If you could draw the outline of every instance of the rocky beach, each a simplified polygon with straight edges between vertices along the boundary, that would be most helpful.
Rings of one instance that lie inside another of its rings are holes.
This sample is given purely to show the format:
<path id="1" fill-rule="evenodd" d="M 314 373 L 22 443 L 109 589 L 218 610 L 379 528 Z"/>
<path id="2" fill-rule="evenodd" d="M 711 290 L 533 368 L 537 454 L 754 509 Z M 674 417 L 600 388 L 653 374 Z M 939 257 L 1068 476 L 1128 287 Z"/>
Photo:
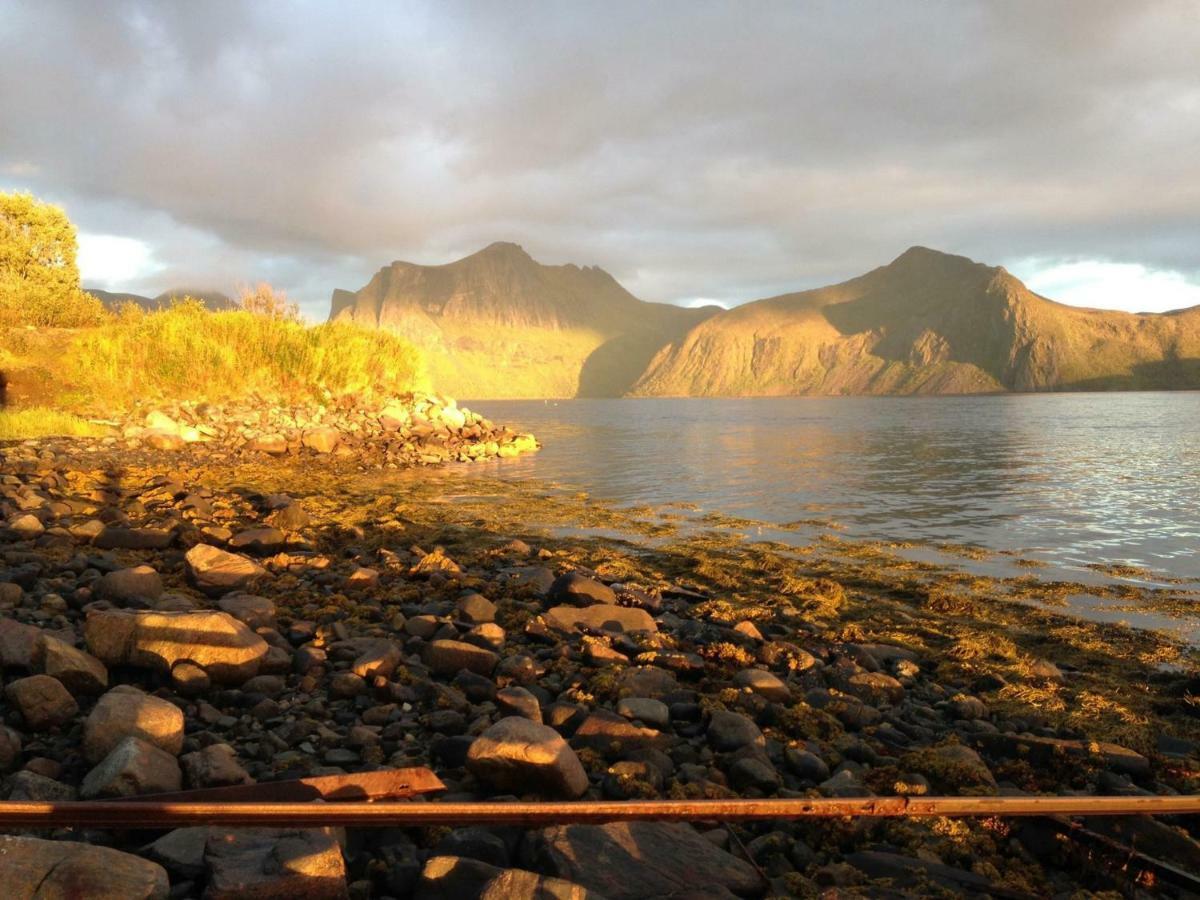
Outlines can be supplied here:
<path id="1" fill-rule="evenodd" d="M 737 520 L 688 526 L 657 510 L 624 509 L 533 483 L 459 478 L 460 468 L 430 464 L 514 455 L 538 444 L 436 397 L 413 396 L 328 409 L 178 406 L 140 412 L 104 438 L 32 440 L 3 447 L 0 630 L 3 798 L 17 800 L 102 799 L 428 765 L 447 786 L 439 799 L 602 799 L 1022 794 L 1170 794 L 1196 791 L 1200 752 L 1193 651 L 1170 636 L 1074 619 L 1024 601 L 1063 589 L 1031 578 L 1010 584 L 909 562 L 891 548 L 827 539 L 801 549 L 746 539 Z M 1069 837 L 1056 821 L 991 819 L 677 824 L 632 824 L 353 830 L 182 828 L 167 832 L 67 829 L 3 836 L 0 871 L 15 895 L 146 897 L 414 897 L 1115 896 L 1166 890 Z M 1192 820 L 1088 820 L 1092 831 L 1200 872 Z"/>

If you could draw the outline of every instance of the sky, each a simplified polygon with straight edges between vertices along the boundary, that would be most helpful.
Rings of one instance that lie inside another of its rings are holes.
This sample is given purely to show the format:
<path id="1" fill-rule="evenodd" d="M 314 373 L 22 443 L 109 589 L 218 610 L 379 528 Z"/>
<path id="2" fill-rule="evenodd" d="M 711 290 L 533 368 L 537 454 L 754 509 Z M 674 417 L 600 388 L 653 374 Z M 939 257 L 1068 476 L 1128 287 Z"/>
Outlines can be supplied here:
<path id="1" fill-rule="evenodd" d="M 390 260 L 447 263 L 497 240 L 516 241 L 541 262 L 602 266 L 641 298 L 691 305 L 707 300 L 727 305 L 842 280 L 889 261 L 916 243 L 1006 267 L 1040 293 L 1075 304 L 1157 312 L 1200 302 L 1200 4 L 1168 0 L 1023 2 L 679 2 L 531 3 L 281 2 L 277 3 L 0 0 L 0 190 L 26 190 L 64 206 L 80 231 L 80 264 L 86 286 L 151 294 L 178 287 L 223 289 L 264 281 L 283 289 L 314 319 L 325 318 L 333 288 L 357 289 Z"/>

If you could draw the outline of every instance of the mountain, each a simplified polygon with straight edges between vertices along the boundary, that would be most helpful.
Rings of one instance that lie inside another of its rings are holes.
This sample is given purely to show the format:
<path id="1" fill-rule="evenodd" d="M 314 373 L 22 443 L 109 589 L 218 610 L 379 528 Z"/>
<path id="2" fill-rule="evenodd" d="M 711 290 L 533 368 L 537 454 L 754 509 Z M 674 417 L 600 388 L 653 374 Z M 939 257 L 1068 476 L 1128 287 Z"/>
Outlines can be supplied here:
<path id="1" fill-rule="evenodd" d="M 84 289 L 99 299 L 106 308 L 113 310 L 130 301 L 147 310 L 156 310 L 168 306 L 177 299 L 191 297 L 199 300 L 208 308 L 215 311 L 230 310 L 237 308 L 237 304 L 228 296 L 218 291 L 208 291 L 179 288 L 164 292 L 153 298 L 125 292 L 110 292 L 92 288 Z"/>
<path id="2" fill-rule="evenodd" d="M 716 312 L 716 308 L 691 309 L 639 301 L 602 268 L 571 265 L 550 266 L 538 263 L 515 243 L 493 243 L 479 252 L 447 265 L 429 266 L 397 261 L 383 268 L 359 291 L 334 290 L 329 319 L 385 328 L 406 336 L 425 351 L 433 383 L 439 390 L 457 397 L 476 398 L 524 397 L 541 398 L 620 396 L 629 391 L 658 351 Z"/>
<path id="3" fill-rule="evenodd" d="M 755 301 L 709 317 L 656 354 L 630 393 L 646 396 L 758 396 L 812 394 L 933 394 L 1014 391 L 1200 388 L 1200 307 L 1162 314 L 1134 314 L 1077 308 L 1059 304 L 1033 293 L 1005 269 L 915 246 L 887 265 L 838 285 Z"/>

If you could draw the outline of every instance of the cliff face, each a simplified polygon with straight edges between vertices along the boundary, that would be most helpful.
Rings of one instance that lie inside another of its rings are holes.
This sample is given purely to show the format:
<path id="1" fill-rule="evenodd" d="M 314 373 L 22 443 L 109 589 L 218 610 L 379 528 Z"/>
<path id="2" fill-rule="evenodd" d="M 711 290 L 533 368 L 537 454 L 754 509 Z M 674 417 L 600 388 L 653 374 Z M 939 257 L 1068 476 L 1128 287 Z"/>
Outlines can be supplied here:
<path id="1" fill-rule="evenodd" d="M 380 270 L 360 292 L 334 291 L 330 317 L 401 332 L 425 351 L 434 385 L 448 394 L 470 398 L 616 396 L 760 396 L 806 394 L 937 394 L 1011 391 L 1200 388 L 1200 307 L 1168 314 L 1132 314 L 1072 308 L 1036 295 L 1004 269 L 915 246 L 887 265 L 838 285 L 756 301 L 730 310 L 692 309 L 642 302 L 598 267 L 542 266 L 516 245 L 499 243 L 443 267 L 396 262 Z"/>
<path id="2" fill-rule="evenodd" d="M 442 392 L 469 398 L 621 396 L 631 388 L 655 353 L 716 310 L 692 310 L 641 301 L 624 289 L 611 275 L 596 267 L 540 265 L 516 244 L 496 243 L 462 260 L 442 266 L 423 266 L 398 261 L 380 270 L 359 292 L 334 291 L 330 317 L 397 331 L 416 343 L 426 354 L 433 382 Z"/>
<path id="3" fill-rule="evenodd" d="M 752 302 L 709 318 L 657 354 L 631 392 L 638 395 L 751 396 L 806 394 L 895 394 L 1100 389 L 1200 388 L 1200 307 L 1164 315 L 1138 315 L 1067 307 L 1036 295 L 1006 271 L 923 248 L 912 248 L 888 265 L 839 285 Z"/>

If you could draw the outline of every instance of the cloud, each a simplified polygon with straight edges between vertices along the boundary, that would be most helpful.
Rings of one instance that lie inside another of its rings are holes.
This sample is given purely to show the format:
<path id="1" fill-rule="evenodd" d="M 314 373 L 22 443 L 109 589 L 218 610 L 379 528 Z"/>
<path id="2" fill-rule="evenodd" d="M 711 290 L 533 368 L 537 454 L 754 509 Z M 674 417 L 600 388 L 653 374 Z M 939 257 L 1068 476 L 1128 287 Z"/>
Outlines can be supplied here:
<path id="1" fill-rule="evenodd" d="M 498 239 L 518 241 L 542 261 L 602 265 L 641 297 L 674 302 L 701 296 L 733 303 L 849 277 L 922 243 L 987 261 L 1091 258 L 1200 277 L 1200 114 L 1194 59 L 1200 20 L 1188 2 L 1003 2 L 964 4 L 621 2 L 599 6 L 530 3 L 164 4 L 126 0 L 105 4 L 0 0 L 0 187 L 26 188 L 65 204 L 82 231 L 140 240 L 163 269 L 142 275 L 161 289 L 183 280 L 221 287 L 268 278 L 320 316 L 332 287 L 357 287 L 393 258 L 442 263 Z"/>
<path id="2" fill-rule="evenodd" d="M 1164 312 L 1200 305 L 1200 284 L 1190 281 L 1179 272 L 1151 269 L 1139 264 L 1086 260 L 1056 262 L 1035 259 L 1022 261 L 1014 265 L 1013 270 L 1034 291 L 1071 305 L 1105 309 L 1151 312 Z"/>

